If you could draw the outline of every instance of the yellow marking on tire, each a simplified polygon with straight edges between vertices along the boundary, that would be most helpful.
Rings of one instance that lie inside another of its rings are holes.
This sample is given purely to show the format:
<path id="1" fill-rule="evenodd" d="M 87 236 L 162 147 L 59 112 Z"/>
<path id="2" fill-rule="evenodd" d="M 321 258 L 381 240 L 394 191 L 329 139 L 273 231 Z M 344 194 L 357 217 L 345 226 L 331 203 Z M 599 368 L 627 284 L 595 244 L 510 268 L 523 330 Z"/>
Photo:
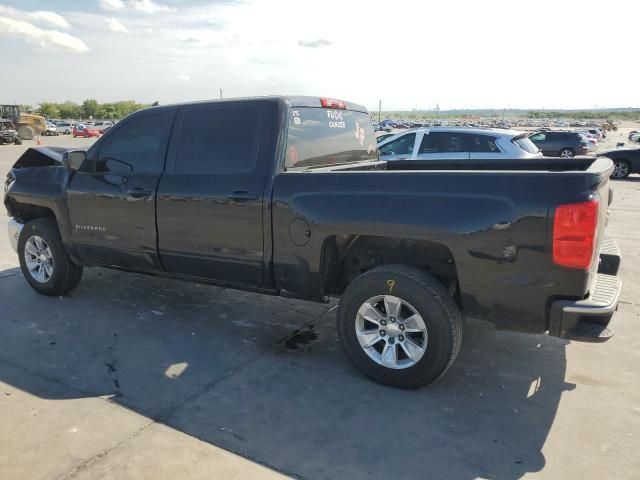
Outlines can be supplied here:
<path id="1" fill-rule="evenodd" d="M 386 283 L 389 288 L 389 293 L 392 293 L 392 291 L 395 285 L 395 280 L 387 280 L 387 282 Z"/>

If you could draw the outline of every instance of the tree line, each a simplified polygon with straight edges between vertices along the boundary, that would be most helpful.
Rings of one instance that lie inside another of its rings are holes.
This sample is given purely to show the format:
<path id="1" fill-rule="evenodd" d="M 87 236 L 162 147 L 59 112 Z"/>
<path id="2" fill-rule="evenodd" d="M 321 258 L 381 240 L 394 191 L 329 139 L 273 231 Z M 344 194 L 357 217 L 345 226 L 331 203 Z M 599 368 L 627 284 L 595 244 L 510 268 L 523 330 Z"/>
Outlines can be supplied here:
<path id="1" fill-rule="evenodd" d="M 21 112 L 33 113 L 45 116 L 48 119 L 92 119 L 118 120 L 140 109 L 150 106 L 149 104 L 141 104 L 131 100 L 108 103 L 100 103 L 94 99 L 88 99 L 80 104 L 69 101 L 63 103 L 47 102 L 42 102 L 38 106 L 34 107 L 30 105 L 21 105 Z"/>
<path id="2" fill-rule="evenodd" d="M 527 114 L 528 118 L 538 119 L 541 118 L 559 118 L 585 120 L 595 120 L 599 119 L 612 120 L 640 120 L 640 110 L 632 109 L 627 110 L 590 110 L 568 111 L 529 111 Z"/>

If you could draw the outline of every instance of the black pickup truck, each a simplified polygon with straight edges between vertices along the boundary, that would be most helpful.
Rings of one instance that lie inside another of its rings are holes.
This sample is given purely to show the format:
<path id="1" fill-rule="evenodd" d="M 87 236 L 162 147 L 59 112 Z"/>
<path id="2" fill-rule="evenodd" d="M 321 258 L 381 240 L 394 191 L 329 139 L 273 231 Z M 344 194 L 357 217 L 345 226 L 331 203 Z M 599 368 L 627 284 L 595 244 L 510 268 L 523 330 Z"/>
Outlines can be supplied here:
<path id="1" fill-rule="evenodd" d="M 4 201 L 10 217 L 9 232 L 27 282 L 44 295 L 63 295 L 77 286 L 85 266 L 101 266 L 321 302 L 341 296 L 337 317 L 338 336 L 348 356 L 362 372 L 379 382 L 408 389 L 427 384 L 443 376 L 461 347 L 463 315 L 492 321 L 500 328 L 595 342 L 612 336 L 608 324 L 617 305 L 621 284 L 616 274 L 621 260 L 617 246 L 603 236 L 612 194 L 608 181 L 614 165 L 608 158 L 458 161 L 454 160 L 379 162 L 372 124 L 365 107 L 339 100 L 307 97 L 268 97 L 161 106 L 136 112 L 114 126 L 86 152 L 49 148 L 27 150 L 7 176 Z"/>

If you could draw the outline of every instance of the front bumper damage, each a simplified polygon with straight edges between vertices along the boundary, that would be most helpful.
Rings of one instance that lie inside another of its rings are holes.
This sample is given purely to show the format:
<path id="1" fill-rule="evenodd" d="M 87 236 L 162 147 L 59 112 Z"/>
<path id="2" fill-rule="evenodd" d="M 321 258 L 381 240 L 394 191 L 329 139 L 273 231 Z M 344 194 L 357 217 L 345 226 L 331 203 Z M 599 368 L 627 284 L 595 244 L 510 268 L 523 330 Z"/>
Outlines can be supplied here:
<path id="1" fill-rule="evenodd" d="M 9 240 L 11 245 L 13 249 L 17 254 L 18 251 L 18 243 L 21 231 L 24 226 L 23 224 L 12 218 L 8 221 L 8 230 Z"/>

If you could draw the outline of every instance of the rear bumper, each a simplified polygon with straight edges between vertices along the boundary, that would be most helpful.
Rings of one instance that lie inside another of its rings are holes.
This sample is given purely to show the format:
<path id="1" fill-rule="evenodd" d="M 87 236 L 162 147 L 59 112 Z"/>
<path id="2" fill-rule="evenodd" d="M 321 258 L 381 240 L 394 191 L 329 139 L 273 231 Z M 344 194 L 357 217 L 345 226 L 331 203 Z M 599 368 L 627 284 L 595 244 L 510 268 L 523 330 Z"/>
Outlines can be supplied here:
<path id="1" fill-rule="evenodd" d="M 603 242 L 600 267 L 595 279 L 592 290 L 587 298 L 580 300 L 556 300 L 551 303 L 549 323 L 549 335 L 567 339 L 601 341 L 607 338 L 585 336 L 583 332 L 594 330 L 590 327 L 601 327 L 605 329 L 609 324 L 614 313 L 617 309 L 623 281 L 616 275 L 620 264 L 620 257 L 618 248 L 613 240 L 608 239 Z"/>

